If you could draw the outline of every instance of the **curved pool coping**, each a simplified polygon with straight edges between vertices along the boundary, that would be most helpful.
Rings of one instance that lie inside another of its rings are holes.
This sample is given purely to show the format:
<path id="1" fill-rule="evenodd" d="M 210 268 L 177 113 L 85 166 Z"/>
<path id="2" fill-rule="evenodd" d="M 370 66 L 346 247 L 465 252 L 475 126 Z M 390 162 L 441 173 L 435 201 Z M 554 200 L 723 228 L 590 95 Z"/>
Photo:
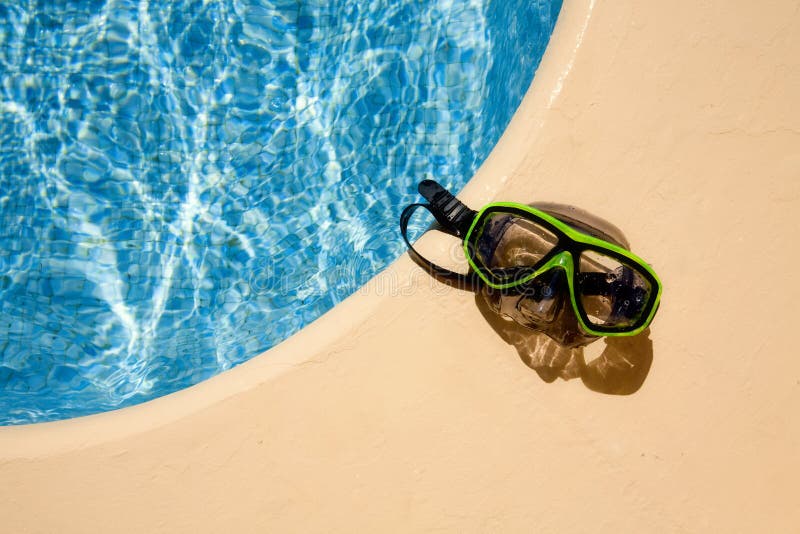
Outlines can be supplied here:
<path id="1" fill-rule="evenodd" d="M 12 434 L 8 442 L 0 435 L 2 448 L 14 455 L 14 433 L 47 433 L 48 440 L 34 440 L 39 448 L 32 450 L 28 436 L 17 442 L 19 455 L 27 456 L 32 452 L 41 454 L 113 440 L 161 426 L 242 392 L 258 386 L 298 364 L 312 360 L 332 343 L 343 338 L 342 323 L 347 330 L 355 328 L 379 306 L 394 303 L 394 297 L 377 295 L 368 289 L 378 286 L 389 286 L 400 280 L 421 280 L 405 255 L 369 281 L 364 287 L 294 335 L 265 352 L 234 368 L 194 386 L 138 405 L 98 414 L 59 421 L 12 427 L 0 427 L 0 433 Z M 525 140 L 545 124 L 541 113 L 551 107 L 560 93 L 570 70 L 590 17 L 594 1 L 576 2 L 561 14 L 536 76 L 536 90 L 528 93 L 490 156 L 459 196 L 476 205 L 486 203 L 502 189 L 504 182 L 518 164 L 515 160 L 525 155 Z M 533 124 L 519 124 L 532 119 Z M 91 437 L 77 438 L 81 433 Z"/>
<path id="2" fill-rule="evenodd" d="M 790 0 L 775 0 L 769 10 L 712 0 L 701 5 L 684 0 L 666 6 L 572 0 L 565 3 L 535 79 L 504 135 L 460 196 L 473 206 L 498 198 L 557 201 L 586 207 L 624 228 L 635 251 L 654 262 L 667 290 L 651 335 L 654 356 L 642 387 L 629 396 L 600 394 L 587 379 L 544 382 L 486 322 L 469 293 L 437 286 L 405 254 L 358 292 L 296 334 L 260 356 L 191 388 L 131 408 L 63 421 L 0 429 L 0 500 L 6 526 L 16 531 L 86 531 L 111 526 L 120 531 L 151 531 L 287 528 L 306 530 L 442 529 L 491 531 L 523 529 L 532 524 L 557 532 L 708 529 L 787 531 L 800 520 L 792 489 L 800 468 L 800 424 L 779 409 L 799 402 L 800 372 L 786 319 L 772 310 L 788 308 L 800 295 L 788 272 L 757 259 L 771 252 L 798 260 L 800 253 L 784 249 L 798 231 L 792 212 L 800 208 L 797 147 L 800 118 L 795 96 L 800 93 L 800 16 Z M 748 330 L 739 328 L 740 304 L 731 290 L 758 269 L 763 274 Z M 771 368 L 755 367 L 755 355 L 786 356 Z M 762 256 L 742 258 L 742 243 L 759 243 Z"/>

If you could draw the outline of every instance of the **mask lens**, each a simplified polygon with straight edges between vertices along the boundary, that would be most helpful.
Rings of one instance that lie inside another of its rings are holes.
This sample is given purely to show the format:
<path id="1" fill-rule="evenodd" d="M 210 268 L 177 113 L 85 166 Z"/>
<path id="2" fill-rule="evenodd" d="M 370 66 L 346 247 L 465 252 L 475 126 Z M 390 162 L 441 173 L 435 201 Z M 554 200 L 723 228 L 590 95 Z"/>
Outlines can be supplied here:
<path id="1" fill-rule="evenodd" d="M 507 212 L 495 212 L 488 215 L 476 232 L 477 237 L 474 242 L 473 260 L 489 272 L 497 280 L 506 282 L 523 273 L 528 273 L 549 252 L 556 246 L 558 239 L 551 231 L 534 221 Z"/>
<path id="2" fill-rule="evenodd" d="M 637 267 L 614 257 L 592 250 L 587 250 L 581 253 L 578 280 L 578 295 L 582 306 L 591 324 L 597 326 L 620 328 L 633 327 L 638 324 L 651 297 L 652 285 L 639 271 Z"/>

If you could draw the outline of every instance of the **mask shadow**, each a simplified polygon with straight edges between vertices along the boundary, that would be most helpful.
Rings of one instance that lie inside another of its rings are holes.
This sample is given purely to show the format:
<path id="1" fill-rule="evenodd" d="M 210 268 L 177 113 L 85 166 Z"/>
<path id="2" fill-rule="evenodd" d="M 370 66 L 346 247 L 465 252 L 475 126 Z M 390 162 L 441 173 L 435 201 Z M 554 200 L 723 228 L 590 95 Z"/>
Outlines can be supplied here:
<path id="1" fill-rule="evenodd" d="M 505 342 L 515 347 L 521 360 L 538 374 L 543 381 L 550 383 L 559 378 L 566 380 L 580 378 L 587 388 L 600 393 L 616 395 L 630 395 L 639 390 L 647 378 L 653 359 L 653 344 L 649 337 L 649 328 L 637 336 L 625 337 L 607 337 L 594 343 L 606 343 L 600 355 L 587 362 L 584 355 L 585 347 L 565 347 L 544 334 L 527 328 L 509 319 L 505 319 L 490 308 L 481 294 L 476 292 L 475 301 L 478 309 L 489 324 Z"/>

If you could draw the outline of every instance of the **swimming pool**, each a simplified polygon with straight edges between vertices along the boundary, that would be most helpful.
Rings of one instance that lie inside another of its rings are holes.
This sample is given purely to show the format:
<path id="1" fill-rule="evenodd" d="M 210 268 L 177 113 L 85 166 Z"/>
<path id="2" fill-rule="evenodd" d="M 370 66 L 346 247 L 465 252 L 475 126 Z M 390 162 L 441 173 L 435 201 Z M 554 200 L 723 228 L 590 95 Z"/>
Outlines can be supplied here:
<path id="1" fill-rule="evenodd" d="M 350 294 L 404 251 L 396 227 L 399 210 L 416 196 L 415 184 L 427 174 L 458 190 L 492 149 L 527 89 L 558 15 L 561 1 L 242 2 L 92 1 L 0 7 L 0 424 L 18 424 L 72 417 L 139 403 L 197 383 L 271 348 Z"/>

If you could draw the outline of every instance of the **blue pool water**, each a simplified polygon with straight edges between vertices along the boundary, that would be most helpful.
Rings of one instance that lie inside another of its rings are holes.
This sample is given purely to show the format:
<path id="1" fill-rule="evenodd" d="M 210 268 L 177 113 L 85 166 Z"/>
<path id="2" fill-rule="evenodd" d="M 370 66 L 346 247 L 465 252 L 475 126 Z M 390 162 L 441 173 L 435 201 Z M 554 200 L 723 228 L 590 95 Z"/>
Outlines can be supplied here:
<path id="1" fill-rule="evenodd" d="M 403 251 L 397 228 L 398 211 L 416 197 L 416 182 L 428 175 L 457 190 L 465 184 L 496 142 L 531 81 L 560 9 L 561 0 L 327 0 L 323 1 L 24 0 L 0 3 L 0 424 L 17 424 L 71 417 L 138 403 L 197 383 L 274 346 L 352 293 Z"/>

